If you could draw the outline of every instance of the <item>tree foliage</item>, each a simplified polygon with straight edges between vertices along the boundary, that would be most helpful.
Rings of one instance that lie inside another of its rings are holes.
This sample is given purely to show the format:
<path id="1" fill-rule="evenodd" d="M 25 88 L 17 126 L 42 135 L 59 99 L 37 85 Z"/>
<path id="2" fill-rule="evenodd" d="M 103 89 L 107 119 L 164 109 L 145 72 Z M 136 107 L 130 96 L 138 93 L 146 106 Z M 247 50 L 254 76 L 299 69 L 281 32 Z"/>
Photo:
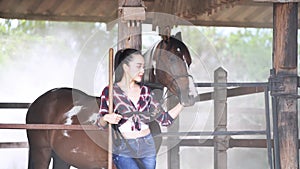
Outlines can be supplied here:
<path id="1" fill-rule="evenodd" d="M 212 54 L 207 54 L 208 48 L 213 47 L 216 56 L 209 56 L 211 59 L 206 59 L 204 64 L 210 65 L 215 67 L 222 66 L 229 71 L 229 79 L 245 81 L 266 81 L 269 75 L 269 70 L 272 66 L 272 29 L 236 28 L 201 27 L 186 27 L 182 28 L 187 32 L 183 36 L 184 40 L 188 39 L 191 47 L 195 52 L 203 56 Z M 6 60 L 13 59 L 17 57 L 21 57 L 30 50 L 32 44 L 40 43 L 44 45 L 46 50 L 56 50 L 50 47 L 54 44 L 62 51 L 70 51 L 81 48 L 85 46 L 86 50 L 87 55 L 95 55 L 107 51 L 111 44 L 105 43 L 113 39 L 116 43 L 117 37 L 117 31 L 115 30 L 111 33 L 107 33 L 104 28 L 104 24 L 98 23 L 66 22 L 36 21 L 0 19 L 0 41 L 1 45 L 0 50 L 0 63 Z M 94 40 L 90 40 L 88 46 L 85 45 L 92 34 Z M 49 32 L 56 32 L 54 36 L 49 36 Z M 207 40 L 210 43 L 202 43 Z M 203 34 L 200 37 L 199 32 Z M 57 30 L 64 30 L 62 31 L 55 31 Z"/>
<path id="2" fill-rule="evenodd" d="M 272 57 L 272 30 L 268 29 L 233 28 L 219 29 L 221 28 L 211 27 L 213 28 L 207 27 L 209 28 L 201 28 L 201 30 L 215 48 L 220 62 L 223 67 L 228 70 L 229 78 L 241 81 L 266 81 L 269 73 L 269 69 L 271 69 Z"/>
<path id="3" fill-rule="evenodd" d="M 36 46 L 45 50 L 45 53 L 51 51 L 53 53 L 64 56 L 63 52 L 64 53 L 73 52 L 71 51 L 80 50 L 84 46 L 89 49 L 89 55 L 94 55 L 98 53 L 103 53 L 102 49 L 106 47 L 108 48 L 109 43 L 106 43 L 107 41 L 116 38 L 112 34 L 106 33 L 104 24 L 98 23 L 67 22 L 38 21 L 20 20 L 16 20 L 0 19 L 0 41 L 1 45 L 0 50 L 0 63 L 3 63 L 5 61 L 12 60 L 17 57 L 22 57 Z M 85 46 L 90 37 L 94 35 L 93 39 L 95 40 L 89 42 L 88 46 Z M 88 48 L 91 46 L 92 48 Z"/>

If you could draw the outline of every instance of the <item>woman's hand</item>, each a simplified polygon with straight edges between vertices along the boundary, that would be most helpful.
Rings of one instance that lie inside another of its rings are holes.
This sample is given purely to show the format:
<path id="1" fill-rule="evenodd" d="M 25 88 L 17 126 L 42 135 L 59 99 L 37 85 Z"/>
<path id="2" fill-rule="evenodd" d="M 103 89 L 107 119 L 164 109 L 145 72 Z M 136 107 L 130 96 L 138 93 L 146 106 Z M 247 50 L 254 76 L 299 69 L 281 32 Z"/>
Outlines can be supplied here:
<path id="1" fill-rule="evenodd" d="M 122 118 L 122 116 L 118 114 L 114 113 L 110 114 L 107 114 L 103 116 L 103 120 L 111 124 L 118 124 L 119 122 Z"/>

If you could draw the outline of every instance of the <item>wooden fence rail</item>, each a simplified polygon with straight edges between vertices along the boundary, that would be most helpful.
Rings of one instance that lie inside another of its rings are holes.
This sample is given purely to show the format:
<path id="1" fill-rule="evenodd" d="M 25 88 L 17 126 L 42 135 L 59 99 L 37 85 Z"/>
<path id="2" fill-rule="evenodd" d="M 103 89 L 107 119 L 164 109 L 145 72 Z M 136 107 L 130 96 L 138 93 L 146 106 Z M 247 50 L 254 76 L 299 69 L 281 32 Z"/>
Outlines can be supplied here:
<path id="1" fill-rule="evenodd" d="M 54 124 L 2 124 L 4 123 L 0 124 L 0 129 L 20 129 L 45 130 L 99 130 L 99 128 L 97 126 L 93 125 L 72 125 Z"/>
<path id="2" fill-rule="evenodd" d="M 243 148 L 265 148 L 267 147 L 266 143 L 266 139 L 235 139 L 231 138 L 229 141 L 229 147 L 232 148 L 236 147 Z M 187 146 L 190 147 L 190 146 L 195 147 L 212 147 L 214 146 L 214 142 L 213 139 L 181 139 L 181 140 L 178 144 L 183 147 Z M 0 148 L 28 148 L 28 142 L 3 142 L 1 143 L 0 144 Z M 168 144 L 167 142 L 163 142 L 162 146 L 166 146 Z"/>
<path id="3" fill-rule="evenodd" d="M 259 148 L 266 148 L 271 146 L 268 144 L 267 139 L 234 139 L 229 136 L 236 135 L 257 135 L 266 136 L 267 132 L 266 130 L 250 131 L 238 131 L 217 130 L 213 131 L 189 132 L 181 132 L 177 131 L 173 132 L 168 131 L 154 137 L 163 137 L 164 141 L 162 146 L 169 146 L 170 142 L 168 141 L 173 141 L 172 137 L 177 138 L 178 144 L 178 152 L 180 147 L 188 147 L 192 146 L 203 147 L 214 147 L 216 150 L 216 137 L 226 138 L 226 149 L 236 147 Z M 195 83 L 195 87 L 213 87 L 214 91 L 205 93 L 199 94 L 196 101 L 206 101 L 214 99 L 214 96 L 216 88 L 224 88 L 225 92 L 225 98 L 256 93 L 264 92 L 270 84 L 267 82 L 260 83 Z M 100 129 L 95 125 L 75 125 L 53 124 L 6 124 L 0 123 L 0 129 L 19 129 L 23 130 L 27 129 L 32 130 L 98 130 Z M 0 103 L 0 109 L 28 109 L 31 103 Z M 28 142 L 4 142 L 0 144 L 0 148 L 28 148 Z M 172 158 L 168 160 L 168 165 L 172 164 Z M 174 163 L 175 164 L 173 168 L 179 168 L 179 165 Z M 216 162 L 215 165 L 223 165 L 223 163 Z M 225 160 L 222 155 L 221 161 L 227 161 L 227 157 Z M 207 139 L 202 137 L 204 136 L 212 137 Z M 176 150 L 173 154 L 177 154 Z M 226 167 L 223 169 L 227 169 Z"/>

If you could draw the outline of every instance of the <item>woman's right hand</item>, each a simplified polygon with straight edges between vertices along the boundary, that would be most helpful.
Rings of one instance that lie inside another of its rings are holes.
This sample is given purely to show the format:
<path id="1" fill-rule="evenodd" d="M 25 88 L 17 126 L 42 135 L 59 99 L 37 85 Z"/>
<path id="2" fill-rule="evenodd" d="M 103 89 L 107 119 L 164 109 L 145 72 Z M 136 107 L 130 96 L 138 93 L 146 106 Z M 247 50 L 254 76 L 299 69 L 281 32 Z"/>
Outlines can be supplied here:
<path id="1" fill-rule="evenodd" d="M 122 119 L 122 115 L 121 115 L 114 113 L 110 113 L 112 114 L 108 114 L 104 115 L 103 120 L 111 124 L 118 124 L 121 119 Z"/>

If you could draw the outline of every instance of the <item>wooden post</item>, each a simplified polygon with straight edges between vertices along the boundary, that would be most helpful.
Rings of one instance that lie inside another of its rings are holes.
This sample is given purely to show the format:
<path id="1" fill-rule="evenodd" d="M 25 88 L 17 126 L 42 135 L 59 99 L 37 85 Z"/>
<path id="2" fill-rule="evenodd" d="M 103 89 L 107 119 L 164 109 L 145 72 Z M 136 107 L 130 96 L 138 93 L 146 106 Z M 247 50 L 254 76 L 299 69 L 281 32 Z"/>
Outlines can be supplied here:
<path id="1" fill-rule="evenodd" d="M 215 131 L 227 131 L 227 87 L 214 87 L 214 125 Z M 227 169 L 227 151 L 229 143 L 229 137 L 225 135 L 223 136 L 214 136 L 214 169 Z M 227 81 L 227 73 L 224 69 L 220 67 L 214 73 L 214 82 L 217 83 L 226 83 Z"/>
<path id="2" fill-rule="evenodd" d="M 113 59 L 114 55 L 113 50 L 111 47 L 109 50 L 109 114 L 112 114 L 113 112 L 113 66 Z M 112 126 L 113 125 L 109 124 L 108 133 L 109 131 L 108 142 L 108 169 L 112 169 L 112 150 Z"/>
<path id="3" fill-rule="evenodd" d="M 118 49 L 131 48 L 138 49 L 136 50 L 141 50 L 142 44 L 142 40 L 141 36 L 142 28 L 141 20 L 133 20 L 136 19 L 144 19 L 143 16 L 144 18 L 142 11 L 136 10 L 138 8 L 133 8 L 136 7 L 142 7 L 142 1 L 140 0 L 119 0 L 119 19 L 120 17 L 118 24 Z M 131 7 L 133 9 L 131 13 L 130 14 L 130 9 L 126 10 Z M 122 10 L 127 7 L 129 7 L 125 10 Z"/>
<path id="4" fill-rule="evenodd" d="M 168 148 L 167 156 L 168 158 L 168 169 L 180 169 L 180 156 L 179 151 L 180 153 L 180 148 L 179 141 L 180 143 L 179 137 L 168 137 L 168 144 L 167 142 Z M 178 116 L 170 127 L 167 128 L 168 132 L 179 132 L 180 116 Z M 167 108 L 168 110 L 172 108 L 178 104 L 178 99 L 175 97 L 169 97 L 167 100 Z M 169 92 L 167 96 L 167 97 L 174 94 Z"/>
<path id="5" fill-rule="evenodd" d="M 279 151 L 280 167 L 276 165 L 276 168 L 287 169 L 298 169 L 299 165 L 298 136 L 298 113 L 297 98 L 298 92 L 297 85 L 298 87 L 297 68 L 297 44 L 298 12 L 298 4 L 293 2 L 289 2 L 285 3 L 274 3 L 273 6 L 274 13 L 273 24 L 273 66 L 275 70 L 275 78 L 277 78 L 280 83 L 276 85 L 276 108 L 278 115 L 278 133 Z"/>

